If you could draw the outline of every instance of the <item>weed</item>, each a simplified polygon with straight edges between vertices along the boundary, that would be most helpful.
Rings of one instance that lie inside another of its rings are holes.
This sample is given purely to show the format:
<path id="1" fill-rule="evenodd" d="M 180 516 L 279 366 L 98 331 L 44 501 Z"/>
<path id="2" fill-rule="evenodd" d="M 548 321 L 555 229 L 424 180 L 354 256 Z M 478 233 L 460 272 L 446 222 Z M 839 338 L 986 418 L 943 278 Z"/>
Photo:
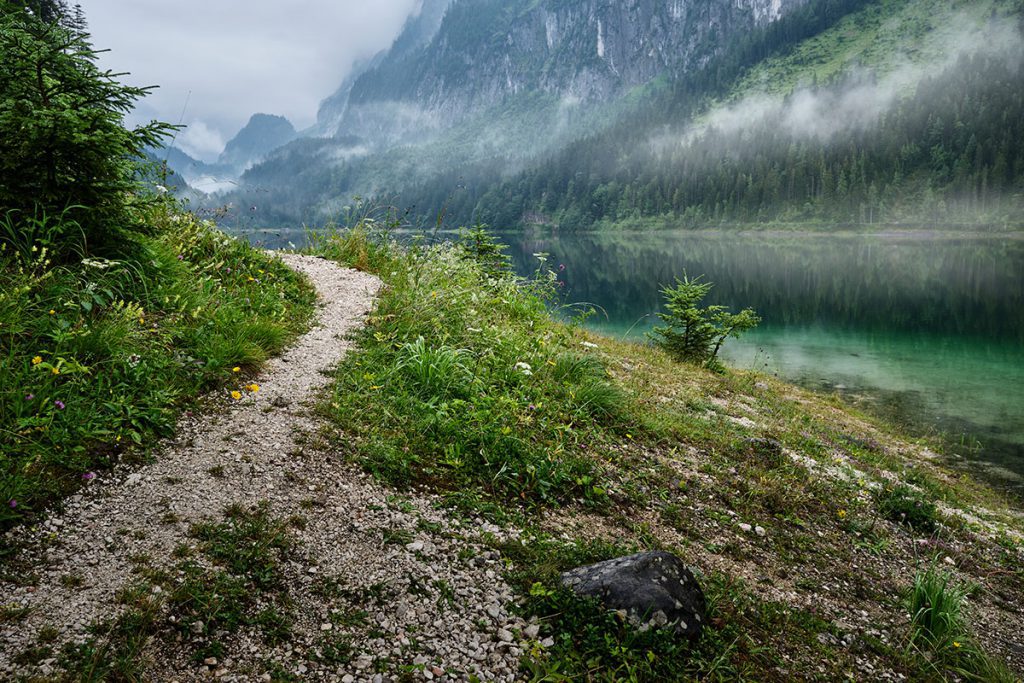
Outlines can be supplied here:
<path id="1" fill-rule="evenodd" d="M 909 652 L 917 657 L 918 665 L 942 678 L 978 681 L 1004 681 L 1009 683 L 1016 680 L 1004 666 L 988 657 L 979 647 L 967 629 L 962 608 L 965 597 L 971 590 L 969 586 L 955 583 L 952 576 L 933 565 L 917 572 L 907 599 L 907 605 L 911 620 L 909 640 Z"/>
<path id="2" fill-rule="evenodd" d="M 916 531 L 929 532 L 934 531 L 937 520 L 937 512 L 935 504 L 925 499 L 913 489 L 904 485 L 887 485 L 876 493 L 876 502 L 880 514 L 891 521 L 907 525 Z"/>

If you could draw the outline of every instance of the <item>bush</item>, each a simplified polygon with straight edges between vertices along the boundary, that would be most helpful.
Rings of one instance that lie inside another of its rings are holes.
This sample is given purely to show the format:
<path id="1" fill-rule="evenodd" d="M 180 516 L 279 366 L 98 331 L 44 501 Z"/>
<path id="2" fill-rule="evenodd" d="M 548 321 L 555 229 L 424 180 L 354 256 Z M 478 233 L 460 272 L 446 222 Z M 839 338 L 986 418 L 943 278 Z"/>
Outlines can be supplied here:
<path id="1" fill-rule="evenodd" d="M 702 308 L 698 306 L 712 287 L 711 283 L 700 281 L 700 277 L 692 279 L 684 275 L 683 281 L 677 279 L 675 287 L 665 287 L 661 290 L 666 300 L 666 312 L 658 315 L 666 325 L 654 328 L 649 335 L 656 343 L 678 361 L 702 364 L 713 368 L 717 363 L 717 355 L 726 338 L 733 337 L 756 326 L 761 320 L 750 307 L 736 314 L 729 313 L 726 307 L 715 305 Z"/>
<path id="2" fill-rule="evenodd" d="M 135 169 L 146 146 L 157 146 L 173 126 L 155 122 L 130 130 L 123 128 L 123 116 L 151 89 L 125 86 L 116 80 L 117 74 L 99 69 L 85 30 L 46 21 L 15 3 L 0 4 L 0 154 L 0 241 L 22 251 L 45 245 L 56 258 L 105 252 L 117 245 L 122 230 L 140 226 L 131 210 L 137 183 Z"/>

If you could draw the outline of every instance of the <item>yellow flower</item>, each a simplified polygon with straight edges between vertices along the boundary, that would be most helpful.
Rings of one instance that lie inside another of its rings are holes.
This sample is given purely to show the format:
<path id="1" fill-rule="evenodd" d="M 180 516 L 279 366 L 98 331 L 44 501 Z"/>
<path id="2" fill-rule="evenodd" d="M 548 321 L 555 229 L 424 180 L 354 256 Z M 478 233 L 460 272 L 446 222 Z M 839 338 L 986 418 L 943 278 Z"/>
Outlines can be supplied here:
<path id="1" fill-rule="evenodd" d="M 238 391 L 237 390 L 231 392 L 231 397 L 235 400 L 239 400 L 242 398 L 242 394 Z"/>
<path id="2" fill-rule="evenodd" d="M 32 364 L 34 365 L 38 365 L 43 362 L 42 361 L 42 357 L 37 355 L 38 356 L 33 357 L 32 360 Z"/>
<path id="3" fill-rule="evenodd" d="M 952 643 L 954 648 L 959 648 L 961 647 L 961 643 L 957 641 L 953 641 L 953 643 Z"/>
<path id="4" fill-rule="evenodd" d="M 253 384 L 248 385 L 246 388 L 250 391 L 254 393 L 258 392 L 260 388 L 258 384 L 253 383 Z"/>
<path id="5" fill-rule="evenodd" d="M 847 511 L 843 509 L 841 509 L 837 511 L 837 515 L 840 520 L 844 519 L 847 515 Z"/>
<path id="6" fill-rule="evenodd" d="M 233 367 L 232 370 L 233 373 L 237 373 L 241 372 L 241 368 L 237 366 L 235 367 Z"/>
<path id="7" fill-rule="evenodd" d="M 256 279 L 250 276 L 247 278 L 249 282 L 254 282 L 255 280 Z"/>
<path id="8" fill-rule="evenodd" d="M 55 313 L 56 313 L 54 309 L 50 309 L 49 311 L 49 315 L 55 315 Z"/>
<path id="9" fill-rule="evenodd" d="M 59 367 L 53 367 L 52 369 L 52 373 L 55 375 L 59 375 L 60 374 L 60 370 Z"/>

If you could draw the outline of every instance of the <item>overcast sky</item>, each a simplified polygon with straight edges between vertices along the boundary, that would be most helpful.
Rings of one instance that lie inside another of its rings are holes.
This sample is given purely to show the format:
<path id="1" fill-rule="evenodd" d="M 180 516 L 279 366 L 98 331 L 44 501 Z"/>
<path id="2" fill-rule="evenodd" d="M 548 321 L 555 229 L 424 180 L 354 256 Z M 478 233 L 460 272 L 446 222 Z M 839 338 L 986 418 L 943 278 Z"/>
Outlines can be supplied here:
<path id="1" fill-rule="evenodd" d="M 95 48 L 112 50 L 100 58 L 104 67 L 132 73 L 123 80 L 134 85 L 160 85 L 159 89 L 140 104 L 132 121 L 154 118 L 190 126 L 178 136 L 177 144 L 193 155 L 211 161 L 254 112 L 285 115 L 299 130 L 314 123 L 318 103 L 336 89 L 357 59 L 366 58 L 391 44 L 408 16 L 418 9 L 421 0 L 176 0 L 81 0 Z"/>

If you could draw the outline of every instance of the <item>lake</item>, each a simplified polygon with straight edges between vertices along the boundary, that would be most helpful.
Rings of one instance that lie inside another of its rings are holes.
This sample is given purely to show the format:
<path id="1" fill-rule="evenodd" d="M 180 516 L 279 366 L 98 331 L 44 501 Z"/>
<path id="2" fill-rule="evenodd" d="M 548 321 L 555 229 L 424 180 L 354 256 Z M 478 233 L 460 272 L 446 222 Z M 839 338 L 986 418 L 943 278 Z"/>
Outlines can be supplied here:
<path id="1" fill-rule="evenodd" d="M 723 347 L 723 358 L 734 367 L 759 370 L 819 391 L 840 393 L 847 401 L 920 433 L 943 434 L 958 453 L 984 469 L 985 474 L 1015 488 L 1024 486 L 1024 234 L 983 236 L 942 233 L 898 233 L 873 235 L 779 232 L 658 231 L 555 234 L 548 232 L 500 232 L 518 272 L 525 275 L 537 270 L 536 253 L 545 252 L 560 274 L 567 302 L 593 305 L 597 311 L 586 323 L 602 333 L 641 340 L 657 319 L 661 288 L 684 274 L 703 277 L 715 285 L 706 302 L 755 309 L 763 320 L 757 329 Z M 285 246 L 289 237 L 269 232 L 262 237 L 272 246 Z"/>

